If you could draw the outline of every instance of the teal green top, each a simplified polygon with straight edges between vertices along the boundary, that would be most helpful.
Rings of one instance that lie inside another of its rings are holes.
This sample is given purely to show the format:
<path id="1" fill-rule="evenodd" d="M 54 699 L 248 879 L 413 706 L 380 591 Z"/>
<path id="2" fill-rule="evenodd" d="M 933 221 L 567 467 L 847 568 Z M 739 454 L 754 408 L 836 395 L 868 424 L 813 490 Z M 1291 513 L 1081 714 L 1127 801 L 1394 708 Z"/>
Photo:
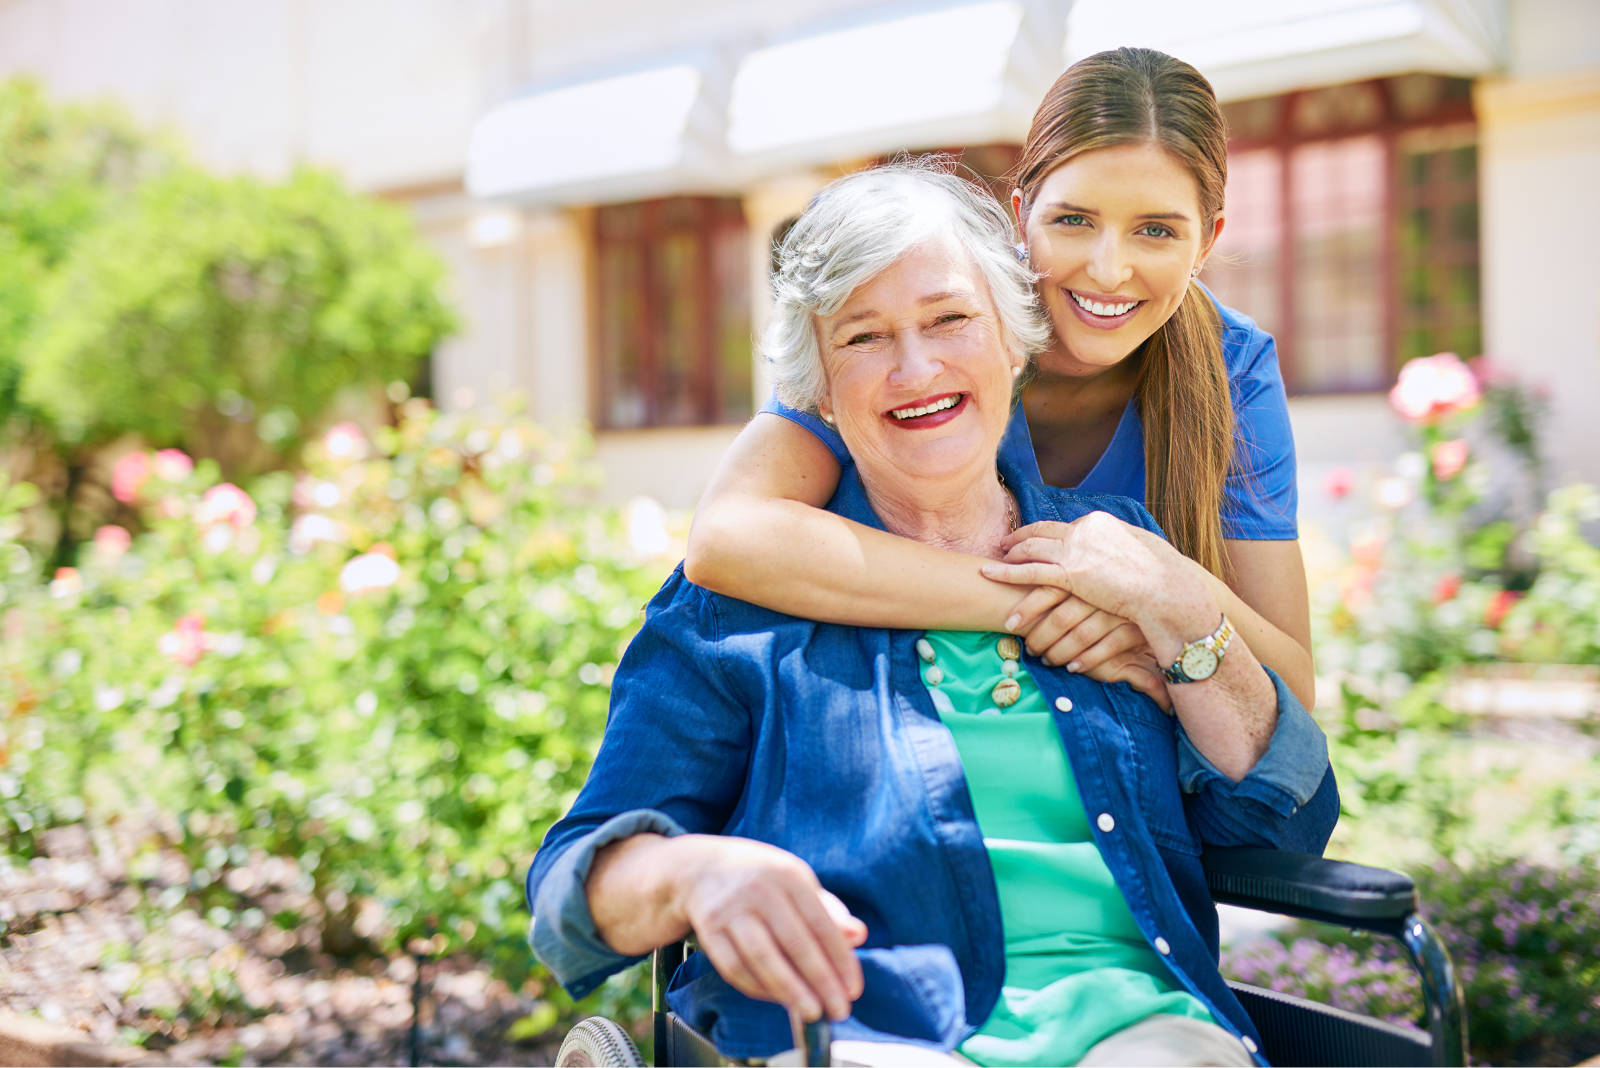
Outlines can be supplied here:
<path id="1" fill-rule="evenodd" d="M 1182 989 L 1145 939 L 1097 848 L 1052 714 L 1024 666 L 999 655 L 1000 634 L 929 631 L 919 649 L 923 679 L 956 744 L 997 883 L 1005 941 L 1006 976 L 999 1003 L 979 1031 L 962 1043 L 960 1052 L 983 1066 L 1075 1065 L 1095 1043 L 1155 1013 L 1168 1013 L 1215 1023 L 1200 1001 Z M 997 709 L 994 687 L 1009 676 L 1020 688 L 1016 701 Z"/>

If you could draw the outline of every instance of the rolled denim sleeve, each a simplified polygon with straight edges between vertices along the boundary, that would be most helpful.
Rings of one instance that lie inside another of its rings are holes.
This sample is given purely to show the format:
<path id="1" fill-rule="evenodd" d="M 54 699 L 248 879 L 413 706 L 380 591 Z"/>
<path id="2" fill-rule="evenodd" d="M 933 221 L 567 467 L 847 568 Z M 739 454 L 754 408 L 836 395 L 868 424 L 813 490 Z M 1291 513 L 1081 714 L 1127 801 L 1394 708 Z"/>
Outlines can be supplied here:
<path id="1" fill-rule="evenodd" d="M 529 869 L 526 890 L 533 921 L 529 939 L 535 953 L 575 999 L 586 996 L 612 974 L 642 959 L 619 956 L 599 936 L 587 903 L 585 883 L 599 849 L 635 834 L 720 833 L 741 796 L 750 741 L 750 716 L 742 695 L 731 690 L 721 672 L 717 618 L 706 593 L 685 580 L 679 568 L 650 603 L 644 626 L 630 644 L 613 682 L 610 713 L 601 746 L 586 782 L 567 815 L 550 828 Z"/>
<path id="2" fill-rule="evenodd" d="M 588 834 L 569 843 L 546 868 L 536 885 L 530 868 L 528 889 L 533 915 L 528 938 L 536 954 L 574 998 L 582 998 L 600 985 L 607 976 L 643 958 L 618 955 L 600 938 L 587 902 L 586 882 L 598 852 L 609 845 L 639 834 L 657 834 L 672 837 L 688 832 L 665 813 L 641 808 L 614 816 Z"/>
<path id="3" fill-rule="evenodd" d="M 1281 678 L 1263 665 L 1276 690 L 1278 721 L 1267 751 L 1244 779 L 1236 783 L 1217 769 L 1179 729 L 1179 780 L 1204 841 L 1213 845 L 1253 845 L 1320 853 L 1338 817 L 1338 799 L 1325 734 Z"/>

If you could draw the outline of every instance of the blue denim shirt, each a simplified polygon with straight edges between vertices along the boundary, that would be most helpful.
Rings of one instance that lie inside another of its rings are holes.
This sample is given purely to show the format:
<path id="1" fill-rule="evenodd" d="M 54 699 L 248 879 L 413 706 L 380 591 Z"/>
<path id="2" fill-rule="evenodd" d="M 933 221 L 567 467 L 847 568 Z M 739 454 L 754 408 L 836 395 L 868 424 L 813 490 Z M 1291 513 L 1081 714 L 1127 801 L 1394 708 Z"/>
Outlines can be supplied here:
<path id="1" fill-rule="evenodd" d="M 728 834 L 769 842 L 801 857 L 870 930 L 861 955 L 867 988 L 851 1019 L 835 1027 L 836 1038 L 898 1035 L 950 1049 L 987 1018 L 998 999 L 1006 965 L 996 884 L 955 746 L 918 675 L 914 631 L 850 627 L 795 618 L 705 590 L 685 580 L 680 568 L 653 599 L 614 679 L 610 719 L 590 777 L 568 814 L 550 830 L 528 874 L 535 952 L 576 999 L 637 960 L 613 953 L 597 934 L 583 887 L 597 849 L 640 832 Z M 1322 732 L 1277 676 L 1278 723 L 1268 751 L 1244 780 L 1234 784 L 1189 743 L 1178 720 L 1125 684 L 1103 684 L 1024 656 L 1025 665 L 1050 705 L 1101 851 L 1139 926 L 1181 984 L 1237 1035 L 1260 1038 L 1217 970 L 1218 927 L 1199 858 L 1202 844 L 1261 846 L 1320 854 L 1338 816 L 1338 796 Z M 730 1057 L 765 1057 L 792 1045 L 783 1009 L 739 995 L 698 954 L 690 956 L 668 989 L 671 1006 Z M 1149 514 L 1129 499 L 1073 494 L 1026 481 L 1002 465 L 1026 521 L 1075 519 L 1097 509 L 1155 531 Z M 881 529 L 853 468 L 847 470 L 829 510 Z"/>

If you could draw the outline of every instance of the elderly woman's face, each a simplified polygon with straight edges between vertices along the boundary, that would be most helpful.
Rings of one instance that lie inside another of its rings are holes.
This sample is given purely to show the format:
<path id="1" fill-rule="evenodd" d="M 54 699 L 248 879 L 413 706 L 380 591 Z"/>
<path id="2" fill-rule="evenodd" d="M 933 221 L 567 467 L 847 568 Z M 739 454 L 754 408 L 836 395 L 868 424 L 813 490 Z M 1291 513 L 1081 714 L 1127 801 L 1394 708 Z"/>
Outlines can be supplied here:
<path id="1" fill-rule="evenodd" d="M 819 411 L 835 423 L 864 473 L 916 478 L 943 478 L 991 465 L 1011 410 L 1014 372 L 1021 362 L 1009 352 L 983 276 L 957 240 L 938 236 L 914 248 L 888 269 L 855 290 L 839 311 L 815 321 L 829 390 Z"/>

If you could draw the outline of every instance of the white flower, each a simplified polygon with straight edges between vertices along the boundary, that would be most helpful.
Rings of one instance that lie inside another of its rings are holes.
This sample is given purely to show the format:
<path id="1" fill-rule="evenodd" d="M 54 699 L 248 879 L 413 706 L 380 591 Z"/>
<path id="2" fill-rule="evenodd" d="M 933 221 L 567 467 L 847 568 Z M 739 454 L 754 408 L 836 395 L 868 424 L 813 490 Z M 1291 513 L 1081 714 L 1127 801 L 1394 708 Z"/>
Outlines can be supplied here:
<path id="1" fill-rule="evenodd" d="M 648 496 L 638 496 L 629 501 L 622 510 L 622 515 L 628 547 L 637 557 L 652 558 L 665 554 L 671 546 L 671 538 L 666 526 L 666 514 L 660 503 Z"/>
<path id="2" fill-rule="evenodd" d="M 401 571 L 396 561 L 384 555 L 376 553 L 366 553 L 353 558 L 345 564 L 340 574 L 340 586 L 348 594 L 388 588 L 398 581 Z"/>
<path id="3" fill-rule="evenodd" d="M 323 447 L 330 459 L 339 462 L 358 461 L 365 458 L 368 450 L 367 441 L 360 427 L 352 422 L 341 422 L 330 428 L 323 438 Z"/>
<path id="4" fill-rule="evenodd" d="M 297 517 L 291 529 L 288 541 L 289 548 L 298 555 L 309 552 L 313 544 L 318 541 L 341 543 L 345 540 L 344 525 L 321 514 L 308 513 Z"/>

